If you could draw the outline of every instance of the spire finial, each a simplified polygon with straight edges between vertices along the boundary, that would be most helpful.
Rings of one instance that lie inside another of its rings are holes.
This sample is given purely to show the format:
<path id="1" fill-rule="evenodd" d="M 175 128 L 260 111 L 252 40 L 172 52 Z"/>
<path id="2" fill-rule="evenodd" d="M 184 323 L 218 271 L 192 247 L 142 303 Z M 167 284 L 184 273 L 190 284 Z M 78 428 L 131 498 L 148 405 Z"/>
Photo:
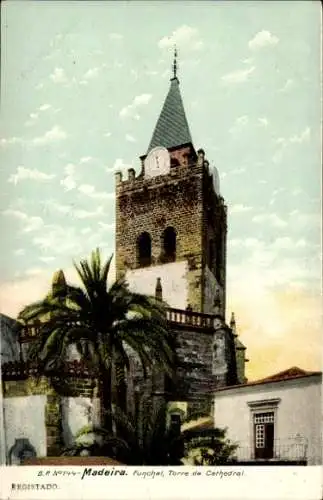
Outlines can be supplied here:
<path id="1" fill-rule="evenodd" d="M 232 311 L 230 323 L 230 327 L 234 335 L 237 336 L 236 329 L 236 323 L 234 311 L 233 313 Z"/>
<path id="2" fill-rule="evenodd" d="M 178 54 L 176 44 L 174 47 L 174 52 L 173 69 L 173 75 L 172 80 L 175 79 L 177 79 L 177 75 L 178 65 L 177 58 Z"/>
<path id="3" fill-rule="evenodd" d="M 161 282 L 161 278 L 159 276 L 156 281 L 155 294 L 156 301 L 157 300 L 162 301 L 163 299 L 162 286 Z"/>

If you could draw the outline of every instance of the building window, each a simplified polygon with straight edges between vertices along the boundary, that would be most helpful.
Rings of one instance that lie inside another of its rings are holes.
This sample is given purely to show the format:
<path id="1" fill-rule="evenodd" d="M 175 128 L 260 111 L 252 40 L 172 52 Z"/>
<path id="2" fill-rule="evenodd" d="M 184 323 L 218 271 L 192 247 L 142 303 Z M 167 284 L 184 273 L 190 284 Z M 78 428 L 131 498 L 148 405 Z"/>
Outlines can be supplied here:
<path id="1" fill-rule="evenodd" d="M 170 428 L 172 432 L 174 435 L 178 435 L 180 434 L 181 426 L 181 418 L 180 414 L 176 413 L 172 413 L 170 416 Z"/>
<path id="2" fill-rule="evenodd" d="M 144 232 L 138 237 L 137 244 L 137 254 L 138 266 L 141 267 L 145 267 L 150 265 L 151 263 L 151 238 L 149 234 L 150 233 Z"/>
<path id="3" fill-rule="evenodd" d="M 264 413 L 259 413 L 254 415 L 254 428 L 255 450 L 255 458 L 258 459 L 260 458 L 267 459 L 273 458 L 274 454 L 274 412 L 268 412 Z"/>
<path id="4" fill-rule="evenodd" d="M 167 227 L 163 233 L 162 238 L 162 260 L 165 262 L 172 262 L 176 260 L 176 233 L 173 227 Z"/>

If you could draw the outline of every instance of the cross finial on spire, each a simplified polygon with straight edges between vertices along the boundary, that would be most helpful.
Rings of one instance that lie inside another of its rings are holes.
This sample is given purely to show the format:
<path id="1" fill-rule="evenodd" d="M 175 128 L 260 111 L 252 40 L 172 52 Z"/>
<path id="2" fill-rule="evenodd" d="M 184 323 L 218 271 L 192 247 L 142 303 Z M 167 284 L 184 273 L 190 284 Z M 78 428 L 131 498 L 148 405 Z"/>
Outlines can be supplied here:
<path id="1" fill-rule="evenodd" d="M 174 47 L 174 52 L 173 69 L 173 75 L 172 80 L 175 79 L 177 79 L 177 73 L 178 65 L 177 58 L 178 54 L 176 44 Z"/>

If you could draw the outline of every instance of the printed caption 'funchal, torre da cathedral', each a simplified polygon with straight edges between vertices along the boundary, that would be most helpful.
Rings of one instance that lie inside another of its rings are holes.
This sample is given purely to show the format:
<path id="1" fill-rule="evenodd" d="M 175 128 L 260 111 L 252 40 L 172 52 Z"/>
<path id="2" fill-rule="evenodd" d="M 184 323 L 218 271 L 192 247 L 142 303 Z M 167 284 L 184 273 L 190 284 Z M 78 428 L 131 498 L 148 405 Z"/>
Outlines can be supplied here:
<path id="1" fill-rule="evenodd" d="M 155 373 L 146 380 L 134 355 L 127 375 L 128 401 L 129 411 L 135 411 L 138 394 L 145 395 L 154 406 L 165 400 L 170 402 L 170 411 L 175 415 L 211 414 L 214 388 L 245 383 L 246 349 L 238 338 L 233 314 L 228 327 L 225 320 L 226 298 L 226 264 L 227 208 L 220 192 L 217 168 L 211 168 L 203 150 L 194 147 L 182 101 L 177 73 L 177 55 L 175 51 L 170 87 L 154 130 L 146 154 L 140 157 L 141 165 L 137 176 L 134 169 L 129 169 L 127 179 L 123 179 L 120 172 L 115 172 L 116 192 L 116 238 L 115 243 L 116 277 L 124 276 L 132 291 L 153 295 L 167 303 L 168 326 L 176 337 L 178 361 L 175 375 L 171 380 L 161 372 Z M 76 414 L 62 415 L 59 395 L 44 389 L 47 396 L 45 426 L 47 430 L 47 456 L 56 453 L 59 440 L 60 420 L 78 418 Z M 30 387 L 32 373 L 9 368 L 10 363 L 3 367 L 5 397 L 39 394 Z M 96 383 L 78 360 L 69 363 L 70 367 L 65 375 L 76 383 L 79 396 L 94 397 Z M 25 330 L 21 342 L 22 359 L 28 344 L 37 334 L 35 327 Z M 60 271 L 54 275 L 53 288 L 65 280 L 64 273 Z"/>

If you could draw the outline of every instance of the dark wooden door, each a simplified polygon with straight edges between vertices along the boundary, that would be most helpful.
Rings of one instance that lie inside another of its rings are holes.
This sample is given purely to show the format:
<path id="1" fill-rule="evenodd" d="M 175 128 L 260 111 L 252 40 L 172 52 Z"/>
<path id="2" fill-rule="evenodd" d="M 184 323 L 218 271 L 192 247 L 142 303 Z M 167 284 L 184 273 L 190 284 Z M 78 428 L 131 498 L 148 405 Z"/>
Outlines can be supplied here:
<path id="1" fill-rule="evenodd" d="M 273 412 L 257 414 L 254 417 L 254 439 L 255 455 L 254 453 L 256 459 L 270 459 L 274 457 L 274 416 Z"/>

